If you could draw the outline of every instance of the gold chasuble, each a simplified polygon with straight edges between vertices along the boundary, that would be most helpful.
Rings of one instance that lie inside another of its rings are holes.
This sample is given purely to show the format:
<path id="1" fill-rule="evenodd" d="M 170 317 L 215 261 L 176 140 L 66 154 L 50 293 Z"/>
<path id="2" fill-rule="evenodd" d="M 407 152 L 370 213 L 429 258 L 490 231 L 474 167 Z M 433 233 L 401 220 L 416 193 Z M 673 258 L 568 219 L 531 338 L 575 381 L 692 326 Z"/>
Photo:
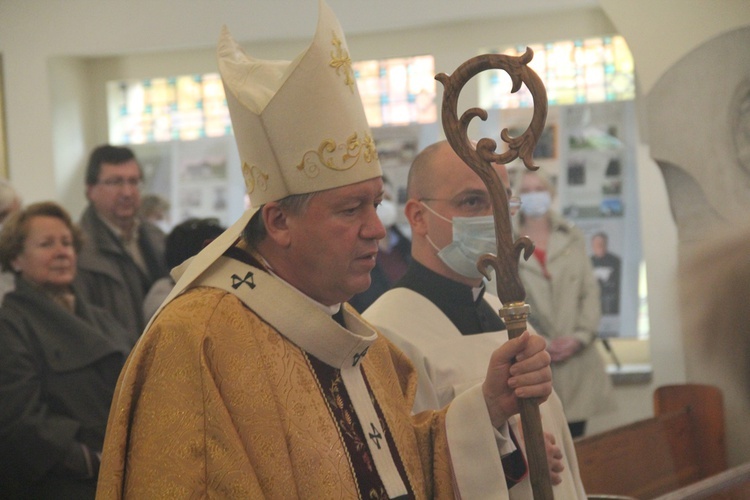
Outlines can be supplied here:
<path id="1" fill-rule="evenodd" d="M 121 375 L 113 401 L 105 444 L 97 498 L 455 498 L 446 432 L 446 410 L 410 415 L 416 387 L 415 373 L 407 358 L 368 325 L 347 305 L 343 312 L 346 329 L 300 292 L 256 266 L 223 256 L 189 289 L 165 307 L 136 346 Z"/>

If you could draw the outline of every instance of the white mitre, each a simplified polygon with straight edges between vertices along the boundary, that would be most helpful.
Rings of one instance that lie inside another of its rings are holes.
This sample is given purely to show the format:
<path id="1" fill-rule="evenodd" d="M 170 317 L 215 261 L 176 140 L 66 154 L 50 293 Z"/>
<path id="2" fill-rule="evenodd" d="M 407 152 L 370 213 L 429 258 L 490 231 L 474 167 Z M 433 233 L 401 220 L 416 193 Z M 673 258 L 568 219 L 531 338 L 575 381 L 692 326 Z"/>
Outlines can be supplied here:
<path id="1" fill-rule="evenodd" d="M 333 12 L 322 0 L 319 5 L 319 20 L 315 36 L 310 46 L 292 62 L 259 60 L 249 57 L 231 37 L 227 29 L 223 29 L 218 48 L 219 67 L 222 77 L 247 189 L 252 205 L 257 206 L 292 195 L 319 191 L 351 184 L 382 175 L 372 137 L 360 98 L 343 32 Z"/>
<path id="2" fill-rule="evenodd" d="M 292 61 L 268 61 L 249 57 L 232 38 L 226 26 L 222 30 L 217 50 L 219 69 L 222 77 L 245 182 L 251 205 L 241 218 L 190 261 L 175 270 L 180 277 L 176 285 L 161 307 L 183 291 L 236 241 L 251 218 L 263 204 L 293 195 L 321 191 L 365 181 L 382 175 L 374 143 L 362 105 L 344 35 L 337 18 L 324 1 L 319 1 L 319 19 L 315 35 L 309 47 Z"/>

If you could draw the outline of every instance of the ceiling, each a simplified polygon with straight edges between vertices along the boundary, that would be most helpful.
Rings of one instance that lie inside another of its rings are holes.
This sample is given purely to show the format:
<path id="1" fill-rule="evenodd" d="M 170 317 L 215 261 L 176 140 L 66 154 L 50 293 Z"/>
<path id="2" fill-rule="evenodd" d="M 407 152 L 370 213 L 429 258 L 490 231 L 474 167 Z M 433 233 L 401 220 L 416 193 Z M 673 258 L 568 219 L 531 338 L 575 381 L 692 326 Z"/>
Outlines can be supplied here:
<path id="1" fill-rule="evenodd" d="M 267 40 L 306 40 L 315 31 L 318 0 L 131 0 L 117 2 L 110 0 L 69 0 L 61 1 L 39 0 L 0 0 L 0 52 L 18 45 L 21 50 L 39 50 L 58 54 L 95 56 L 214 46 L 221 24 L 227 24 L 235 38 L 245 43 L 260 42 Z M 531 15 L 598 6 L 598 0 L 326 0 L 337 16 L 347 35 L 374 33 L 485 19 Z"/>
<path id="2" fill-rule="evenodd" d="M 410 0 L 339 0 L 327 0 L 349 34 L 397 30 L 414 27 L 491 18 L 518 16 L 596 6 L 598 0 Z M 300 9 L 300 0 L 274 0 L 273 5 L 277 16 L 283 16 Z M 311 15 L 316 15 L 314 2 L 310 2 L 303 8 Z M 309 21 L 305 20 L 305 25 L 309 30 Z M 373 9 L 373 5 L 377 5 L 378 9 Z"/>

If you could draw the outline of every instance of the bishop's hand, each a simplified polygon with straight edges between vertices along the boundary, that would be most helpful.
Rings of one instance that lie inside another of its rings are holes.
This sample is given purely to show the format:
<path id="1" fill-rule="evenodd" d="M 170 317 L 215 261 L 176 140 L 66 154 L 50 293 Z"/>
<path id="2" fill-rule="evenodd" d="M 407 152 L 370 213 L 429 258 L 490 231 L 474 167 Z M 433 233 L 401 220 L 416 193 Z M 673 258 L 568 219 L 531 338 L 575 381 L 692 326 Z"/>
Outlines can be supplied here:
<path id="1" fill-rule="evenodd" d="M 546 401 L 552 390 L 552 379 L 549 354 L 546 350 L 546 341 L 538 335 L 532 335 L 526 331 L 515 339 L 511 339 L 493 352 L 487 372 L 487 376 L 483 385 L 483 392 L 492 424 L 495 428 L 499 428 L 513 415 L 520 412 L 519 398 L 537 398 L 540 403 Z"/>

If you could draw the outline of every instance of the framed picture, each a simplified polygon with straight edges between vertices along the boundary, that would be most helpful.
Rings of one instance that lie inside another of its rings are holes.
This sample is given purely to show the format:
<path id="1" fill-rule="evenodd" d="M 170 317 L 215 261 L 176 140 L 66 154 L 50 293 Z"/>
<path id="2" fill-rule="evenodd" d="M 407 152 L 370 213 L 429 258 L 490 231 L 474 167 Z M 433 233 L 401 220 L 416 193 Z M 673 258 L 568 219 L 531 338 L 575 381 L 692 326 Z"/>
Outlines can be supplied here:
<path id="1" fill-rule="evenodd" d="M 558 132 L 556 124 L 548 124 L 543 130 L 542 134 L 536 145 L 533 155 L 534 159 L 555 159 L 558 155 L 557 134 Z M 511 137 L 519 137 L 526 129 L 526 127 L 509 127 L 508 131 Z"/>

